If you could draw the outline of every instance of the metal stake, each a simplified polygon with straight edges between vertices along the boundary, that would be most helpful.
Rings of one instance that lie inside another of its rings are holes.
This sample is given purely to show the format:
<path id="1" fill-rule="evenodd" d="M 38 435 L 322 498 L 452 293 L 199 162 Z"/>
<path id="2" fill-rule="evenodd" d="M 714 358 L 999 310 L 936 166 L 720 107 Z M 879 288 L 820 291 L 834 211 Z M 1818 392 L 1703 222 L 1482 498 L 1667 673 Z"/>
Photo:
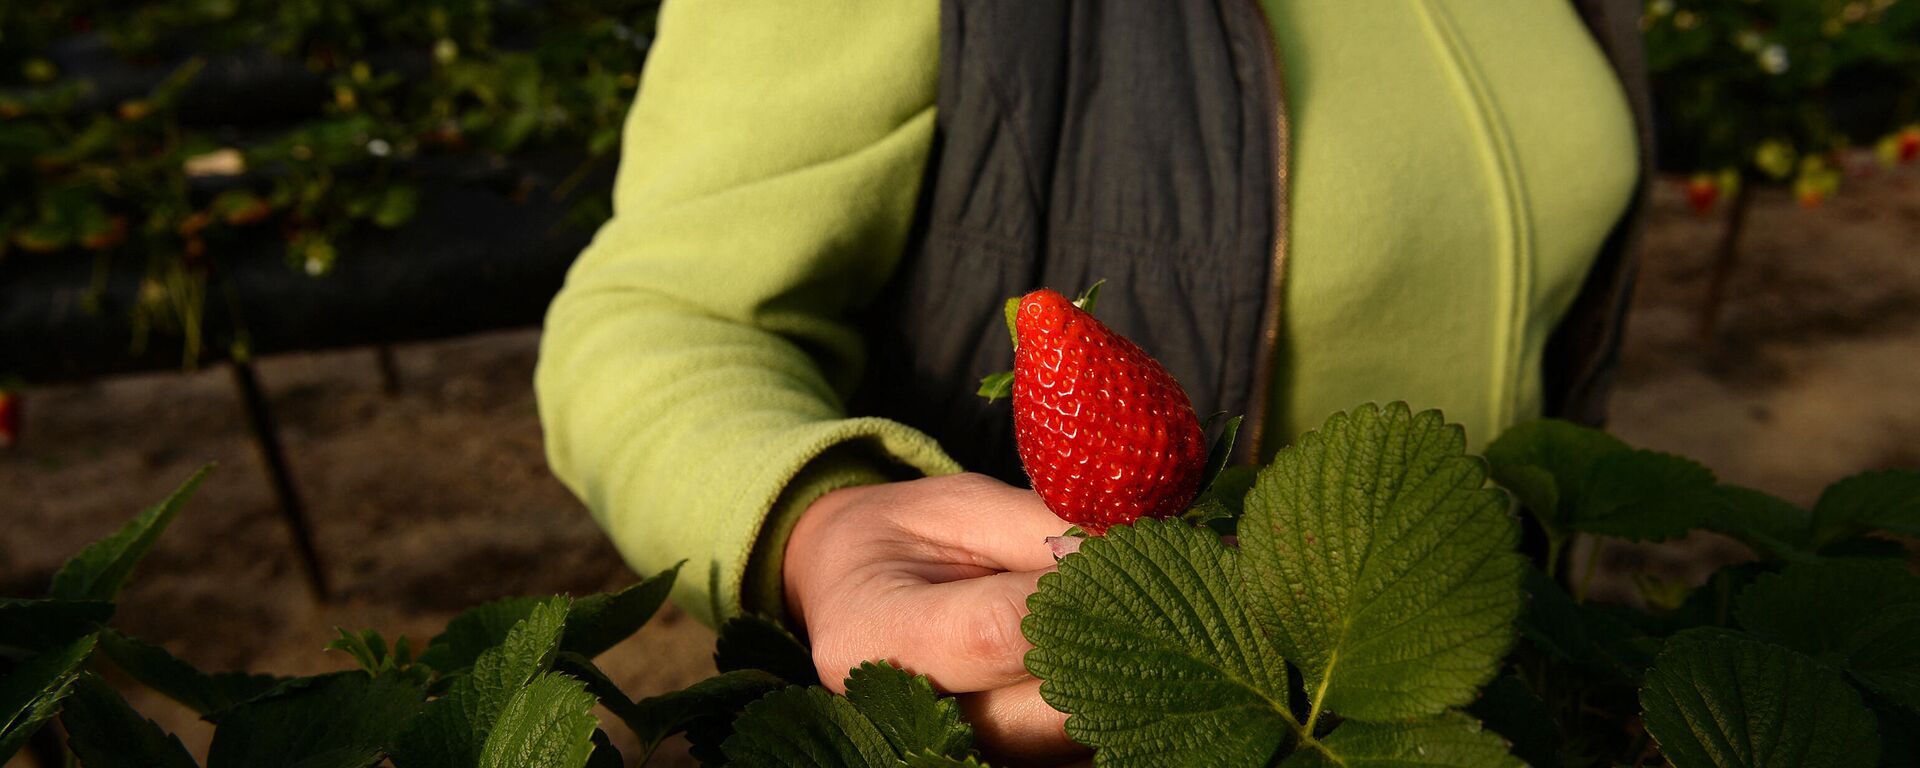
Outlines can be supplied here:
<path id="1" fill-rule="evenodd" d="M 316 601 L 325 602 L 331 597 L 326 573 L 313 540 L 303 504 L 290 475 L 269 405 L 261 389 L 250 362 L 234 361 L 230 366 L 233 381 L 240 394 L 254 441 L 273 488 L 281 512 L 287 524 L 306 574 L 310 589 Z"/>

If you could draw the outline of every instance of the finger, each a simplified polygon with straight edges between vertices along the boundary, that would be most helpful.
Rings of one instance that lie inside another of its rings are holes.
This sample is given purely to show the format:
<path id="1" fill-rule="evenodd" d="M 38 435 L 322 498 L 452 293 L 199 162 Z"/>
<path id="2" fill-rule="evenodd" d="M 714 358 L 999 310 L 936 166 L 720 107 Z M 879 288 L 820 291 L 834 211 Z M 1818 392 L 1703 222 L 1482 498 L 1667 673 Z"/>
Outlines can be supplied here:
<path id="1" fill-rule="evenodd" d="M 1021 621 L 1027 613 L 1026 601 L 1042 572 L 1010 572 L 901 590 L 887 605 L 875 607 L 889 611 L 893 623 L 891 636 L 898 639 L 891 657 L 905 668 L 928 677 L 942 690 L 954 693 L 991 690 L 1031 679 L 1024 668 L 1024 655 L 1032 647 L 1021 632 Z"/>
<path id="2" fill-rule="evenodd" d="M 1040 680 L 1029 680 L 1002 688 L 957 696 L 966 720 L 973 725 L 981 749 L 993 765 L 1018 764 L 1052 765 L 1086 755 L 1090 750 L 1070 740 L 1065 731 L 1066 715 L 1053 709 L 1039 695 Z"/>
<path id="3" fill-rule="evenodd" d="M 937 497 L 943 503 L 933 508 L 923 508 L 901 519 L 901 524 L 916 537 L 960 558 L 965 562 L 1000 571 L 1032 571 L 1050 567 L 1055 562 L 1045 539 L 1065 533 L 1069 525 L 1051 512 L 1036 494 L 983 476 L 973 475 L 914 481 L 920 483 L 940 483 Z"/>

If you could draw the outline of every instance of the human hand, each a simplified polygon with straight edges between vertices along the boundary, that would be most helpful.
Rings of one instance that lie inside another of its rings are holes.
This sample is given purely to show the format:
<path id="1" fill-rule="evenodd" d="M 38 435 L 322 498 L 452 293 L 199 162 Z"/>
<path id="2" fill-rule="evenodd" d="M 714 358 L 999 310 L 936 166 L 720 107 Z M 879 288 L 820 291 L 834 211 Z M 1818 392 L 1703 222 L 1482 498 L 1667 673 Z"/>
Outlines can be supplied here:
<path id="1" fill-rule="evenodd" d="M 788 540 L 782 573 L 789 610 L 810 637 L 814 663 L 825 686 L 842 693 L 847 670 L 867 660 L 889 660 L 909 671 L 928 676 L 939 690 L 956 695 L 985 752 L 1001 761 L 1057 763 L 1086 753 L 1064 735 L 1065 717 L 1039 698 L 1039 681 L 1026 672 L 1022 658 L 1031 647 L 1019 628 L 1037 581 L 1055 562 L 1044 538 L 1061 534 L 1067 527 L 1035 494 L 975 473 L 844 489 L 823 496 L 805 510 Z"/>

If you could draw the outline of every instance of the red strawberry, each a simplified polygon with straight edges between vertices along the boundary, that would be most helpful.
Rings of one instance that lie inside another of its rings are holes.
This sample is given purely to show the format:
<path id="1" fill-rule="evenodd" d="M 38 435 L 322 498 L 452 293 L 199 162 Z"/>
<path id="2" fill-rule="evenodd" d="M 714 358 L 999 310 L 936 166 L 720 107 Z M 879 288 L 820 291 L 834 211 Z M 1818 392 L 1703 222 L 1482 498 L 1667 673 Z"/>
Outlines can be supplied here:
<path id="1" fill-rule="evenodd" d="M 1709 175 L 1702 173 L 1691 177 L 1686 184 L 1685 189 L 1688 205 L 1696 215 L 1704 216 L 1711 212 L 1718 199 L 1719 189 L 1714 179 Z"/>
<path id="2" fill-rule="evenodd" d="M 1053 290 L 1038 290 L 1018 301 L 1013 403 L 1018 451 L 1035 491 L 1059 517 L 1096 535 L 1115 523 L 1129 523 L 1143 516 L 1160 518 L 1181 514 L 1198 492 L 1206 462 L 1207 447 L 1195 412 L 1180 385 L 1152 357 Z"/>
<path id="3" fill-rule="evenodd" d="M 17 441 L 20 407 L 18 394 L 0 391 L 0 448 L 9 448 Z"/>

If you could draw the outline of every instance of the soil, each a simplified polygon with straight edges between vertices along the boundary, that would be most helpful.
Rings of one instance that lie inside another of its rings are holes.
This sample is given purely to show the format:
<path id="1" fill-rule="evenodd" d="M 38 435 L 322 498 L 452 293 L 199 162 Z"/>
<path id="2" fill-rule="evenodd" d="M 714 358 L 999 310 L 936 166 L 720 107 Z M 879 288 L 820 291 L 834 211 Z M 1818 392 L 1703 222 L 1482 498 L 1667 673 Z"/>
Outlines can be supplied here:
<path id="1" fill-rule="evenodd" d="M 424 641 L 464 606 L 507 595 L 593 592 L 624 586 L 636 578 L 545 464 L 530 383 L 538 336 L 530 330 L 398 348 L 400 390 L 385 395 L 373 350 L 279 357 L 258 365 L 337 597 L 323 606 L 310 598 L 226 370 L 146 375 L 27 390 L 21 444 L 0 454 L 0 595 L 36 595 L 64 558 L 165 494 L 205 461 L 221 465 L 138 572 L 113 623 L 207 668 L 305 674 L 346 667 L 345 655 L 321 651 L 336 627 L 370 627 Z M 1697 321 L 1720 222 L 1687 213 L 1674 183 L 1661 184 L 1613 410 L 1613 428 L 1630 443 L 1695 457 L 1732 481 L 1808 504 L 1833 479 L 1870 468 L 1920 464 L 1920 249 L 1920 168 L 1853 178 L 1840 196 L 1817 210 L 1799 209 L 1782 191 L 1760 190 L 1716 335 L 1703 339 Z M 644 631 L 601 658 L 609 674 L 635 698 L 680 688 L 711 673 L 712 633 L 669 606 Z M 1607 547 L 1606 568 L 1647 567 L 1682 579 L 1745 553 L 1728 541 L 1703 537 L 1674 546 Z M 185 709 L 142 689 L 129 688 L 132 703 L 203 755 L 210 731 Z M 673 743 L 651 765 L 691 765 L 683 744 Z M 1632 600 L 1628 580 L 1605 580 L 1599 593 Z M 604 716 L 622 748 L 632 736 Z"/>

